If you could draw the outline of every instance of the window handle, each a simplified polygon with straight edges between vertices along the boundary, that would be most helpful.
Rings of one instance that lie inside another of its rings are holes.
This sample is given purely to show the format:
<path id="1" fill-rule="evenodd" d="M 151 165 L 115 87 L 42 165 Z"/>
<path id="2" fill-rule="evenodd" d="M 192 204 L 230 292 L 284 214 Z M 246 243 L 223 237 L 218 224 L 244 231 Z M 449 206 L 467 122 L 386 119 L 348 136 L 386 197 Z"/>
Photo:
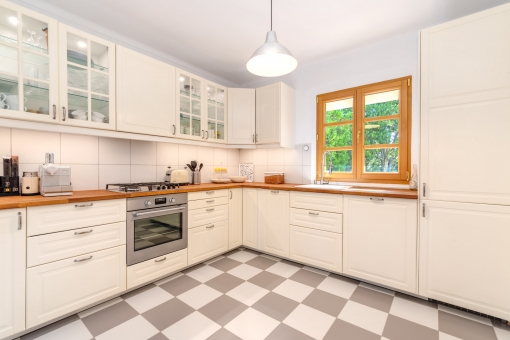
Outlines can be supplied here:
<path id="1" fill-rule="evenodd" d="M 360 140 L 360 135 L 361 131 L 359 130 L 358 129 L 357 136 L 357 141 L 359 144 Z"/>

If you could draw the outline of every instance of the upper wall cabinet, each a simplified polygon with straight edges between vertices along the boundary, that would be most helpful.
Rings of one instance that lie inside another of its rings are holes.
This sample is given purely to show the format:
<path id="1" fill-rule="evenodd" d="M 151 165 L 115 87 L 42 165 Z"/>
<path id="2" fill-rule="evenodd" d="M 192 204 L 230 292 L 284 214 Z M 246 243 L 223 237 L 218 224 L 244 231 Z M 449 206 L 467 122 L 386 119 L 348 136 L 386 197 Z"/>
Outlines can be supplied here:
<path id="1" fill-rule="evenodd" d="M 255 144 L 255 89 L 233 88 L 228 88 L 228 110 L 229 114 L 228 125 L 228 140 L 229 144 Z"/>
<path id="2" fill-rule="evenodd" d="M 115 44 L 78 30 L 66 25 L 59 23 L 59 43 L 60 109 L 62 123 L 76 126 L 106 129 L 115 129 L 116 118 L 115 113 Z"/>
<path id="3" fill-rule="evenodd" d="M 117 46 L 116 57 L 117 65 L 117 130 L 121 131 L 172 137 L 176 135 L 177 129 L 175 122 L 175 67 L 123 47 Z"/>
<path id="4" fill-rule="evenodd" d="M 58 104 L 58 36 L 57 21 L 48 17 L 3 0 L 0 0 L 0 117 L 31 120 L 43 122 L 59 122 L 57 114 Z"/>
<path id="5" fill-rule="evenodd" d="M 207 117 L 205 129 L 205 139 L 209 142 L 213 142 L 226 143 L 227 139 L 226 132 L 226 97 L 227 93 L 226 88 L 217 84 L 211 82 L 205 81 L 206 96 L 204 100 L 206 103 Z"/>

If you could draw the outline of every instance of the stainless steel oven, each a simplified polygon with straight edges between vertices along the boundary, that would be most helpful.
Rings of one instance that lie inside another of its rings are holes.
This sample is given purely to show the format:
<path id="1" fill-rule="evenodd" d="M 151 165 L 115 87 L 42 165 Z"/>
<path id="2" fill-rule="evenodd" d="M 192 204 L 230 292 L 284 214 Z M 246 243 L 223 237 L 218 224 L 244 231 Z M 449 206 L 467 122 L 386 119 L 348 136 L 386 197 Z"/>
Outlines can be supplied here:
<path id="1" fill-rule="evenodd" d="M 127 266 L 131 265 L 164 255 L 179 250 L 187 248 L 188 242 L 188 218 L 187 193 L 181 193 L 179 194 L 130 198 L 127 199 Z"/>

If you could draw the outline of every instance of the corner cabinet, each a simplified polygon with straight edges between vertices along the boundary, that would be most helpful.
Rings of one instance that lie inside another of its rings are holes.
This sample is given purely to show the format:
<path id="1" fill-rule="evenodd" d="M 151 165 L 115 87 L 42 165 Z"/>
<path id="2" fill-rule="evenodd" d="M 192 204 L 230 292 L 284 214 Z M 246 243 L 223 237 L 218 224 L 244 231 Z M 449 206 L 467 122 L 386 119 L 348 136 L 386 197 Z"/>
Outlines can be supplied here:
<path id="1" fill-rule="evenodd" d="M 233 249 L 242 245 L 243 229 L 243 188 L 237 188 L 235 189 L 229 189 L 229 249 Z"/>
<path id="2" fill-rule="evenodd" d="M 255 89 L 235 88 L 228 88 L 228 111 L 229 115 L 228 124 L 228 140 L 229 144 L 244 144 L 246 145 L 255 144 L 255 132 Z"/>
<path id="3" fill-rule="evenodd" d="M 287 191 L 258 189 L 258 218 L 259 240 L 259 250 L 279 256 L 289 258 L 289 192 Z"/>
<path id="4" fill-rule="evenodd" d="M 169 137 L 175 136 L 177 132 L 175 121 L 175 67 L 123 47 L 117 46 L 116 62 L 117 70 L 117 105 L 118 109 L 117 130 L 121 131 Z"/>
<path id="5" fill-rule="evenodd" d="M 242 240 L 242 244 L 246 246 L 251 248 L 258 249 L 258 189 L 250 188 L 242 188 L 243 193 L 242 202 L 243 208 L 242 221 L 243 227 Z"/>

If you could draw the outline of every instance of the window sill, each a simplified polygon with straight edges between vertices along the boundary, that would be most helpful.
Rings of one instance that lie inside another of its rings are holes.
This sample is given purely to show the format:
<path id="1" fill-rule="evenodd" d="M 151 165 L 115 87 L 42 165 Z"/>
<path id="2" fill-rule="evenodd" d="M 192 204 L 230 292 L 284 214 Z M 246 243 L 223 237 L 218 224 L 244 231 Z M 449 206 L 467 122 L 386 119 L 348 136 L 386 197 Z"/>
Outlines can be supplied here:
<path id="1" fill-rule="evenodd" d="M 407 184 L 402 184 L 380 183 L 359 182 L 339 181 L 332 181 L 328 183 L 330 184 L 328 185 L 350 186 L 361 187 L 382 188 L 391 189 L 409 189 L 409 185 Z M 313 181 L 310 183 L 313 184 Z M 317 183 L 319 182 L 317 179 Z"/>

